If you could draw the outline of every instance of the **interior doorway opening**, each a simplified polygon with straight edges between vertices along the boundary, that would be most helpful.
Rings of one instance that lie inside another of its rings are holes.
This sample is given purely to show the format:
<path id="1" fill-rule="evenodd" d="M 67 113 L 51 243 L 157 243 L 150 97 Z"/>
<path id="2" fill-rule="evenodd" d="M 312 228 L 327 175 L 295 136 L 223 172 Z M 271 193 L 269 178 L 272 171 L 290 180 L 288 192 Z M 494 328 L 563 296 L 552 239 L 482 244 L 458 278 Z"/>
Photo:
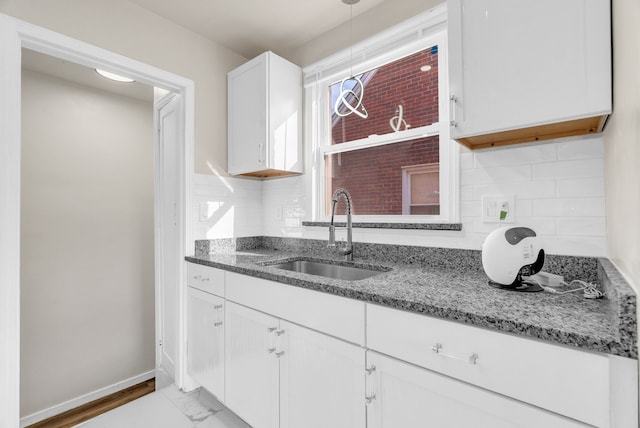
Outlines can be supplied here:
<path id="1" fill-rule="evenodd" d="M 154 378 L 154 212 L 153 87 L 136 83 L 118 83 L 101 77 L 92 69 L 23 48 L 22 69 L 21 243 L 21 420 L 32 421 L 48 408 L 65 411 L 83 396 L 94 397 L 99 390 L 130 386 Z"/>
<path id="2" fill-rule="evenodd" d="M 183 337 L 184 298 L 178 287 L 183 275 L 182 261 L 186 251 L 186 243 L 191 242 L 189 222 L 185 207 L 190 206 L 193 163 L 194 111 L 194 86 L 192 81 L 163 70 L 0 14 L 0 67 L 0 86 L 3 96 L 0 102 L 0 127 L 2 131 L 0 165 L 3 176 L 0 182 L 0 236 L 0 307 L 0 347 L 3 351 L 0 366 L 0 425 L 12 428 L 20 426 L 20 283 L 20 202 L 22 141 L 21 136 L 21 85 L 22 47 L 27 49 L 92 68 L 101 68 L 132 77 L 138 82 L 162 88 L 176 94 L 179 110 L 176 116 L 180 121 L 176 128 L 174 182 L 178 193 L 173 204 L 176 235 L 174 239 L 178 257 L 173 259 L 175 279 L 162 274 L 166 264 L 156 262 L 159 253 L 158 239 L 154 240 L 154 267 L 156 306 L 158 298 L 158 287 L 162 285 L 178 289 L 175 303 L 177 320 L 173 328 L 177 339 L 175 383 L 180 387 L 184 381 L 181 369 L 184 347 L 179 338 Z M 154 236 L 162 236 L 165 229 L 161 219 L 161 196 L 154 199 Z M 154 176 L 154 195 L 163 195 L 163 182 Z M 154 150 L 154 164 L 158 163 L 161 150 Z M 159 136 L 155 127 L 152 131 L 156 148 Z"/>

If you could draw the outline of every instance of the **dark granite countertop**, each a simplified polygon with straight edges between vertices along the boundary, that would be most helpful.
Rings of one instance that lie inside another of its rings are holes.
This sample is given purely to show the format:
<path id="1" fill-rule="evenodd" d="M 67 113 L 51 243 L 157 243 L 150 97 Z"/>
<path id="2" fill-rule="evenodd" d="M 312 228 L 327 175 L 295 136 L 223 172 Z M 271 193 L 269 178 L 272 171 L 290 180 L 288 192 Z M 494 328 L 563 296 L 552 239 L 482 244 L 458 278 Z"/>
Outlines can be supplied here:
<path id="1" fill-rule="evenodd" d="M 283 270 L 269 265 L 277 261 L 304 258 L 338 259 L 319 244 L 309 240 L 299 240 L 293 247 L 280 238 L 251 238 L 255 240 L 229 249 L 225 244 L 217 248 L 208 241 L 201 241 L 194 257 L 186 257 L 187 261 L 287 284 L 455 321 L 575 347 L 637 359 L 636 297 L 632 290 L 607 259 L 588 259 L 563 256 L 549 257 L 544 269 L 563 274 L 569 281 L 575 277 L 597 283 L 605 292 L 606 298 L 597 300 L 585 299 L 580 292 L 563 295 L 547 293 L 521 293 L 496 289 L 487 285 L 487 277 L 477 263 L 481 252 L 472 250 L 420 249 L 423 254 L 407 256 L 406 250 L 419 248 L 368 244 L 360 245 L 361 257 L 356 256 L 355 266 L 378 266 L 392 269 L 376 276 L 358 281 L 345 281 Z"/>

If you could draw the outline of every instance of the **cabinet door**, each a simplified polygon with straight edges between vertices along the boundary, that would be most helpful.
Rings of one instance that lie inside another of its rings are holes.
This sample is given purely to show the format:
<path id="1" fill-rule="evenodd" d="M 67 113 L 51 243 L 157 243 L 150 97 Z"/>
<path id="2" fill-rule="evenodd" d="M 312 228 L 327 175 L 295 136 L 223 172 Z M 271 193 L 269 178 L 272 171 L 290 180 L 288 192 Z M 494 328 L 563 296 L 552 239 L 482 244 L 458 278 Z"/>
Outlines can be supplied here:
<path id="1" fill-rule="evenodd" d="M 276 346 L 279 324 L 276 318 L 228 301 L 225 308 L 226 332 L 226 378 L 225 405 L 254 428 L 277 428 L 279 423 L 278 395 L 279 391 L 279 361 L 276 355 Z"/>
<path id="2" fill-rule="evenodd" d="M 301 69 L 275 54 L 271 54 L 269 58 L 269 98 L 268 102 L 269 106 L 268 114 L 269 118 L 267 154 L 267 167 L 281 171 L 302 172 L 302 119 L 303 115 L 302 108 L 302 73 Z"/>
<path id="3" fill-rule="evenodd" d="M 518 427 L 541 428 L 588 427 L 581 423 L 487 391 L 456 380 L 368 350 L 367 355 L 367 396 L 370 397 L 367 412 L 368 428 L 421 428 L 427 426 L 442 428 L 459 428 L 463 427 L 486 428 L 513 428 Z"/>
<path id="4" fill-rule="evenodd" d="M 364 428 L 366 424 L 365 419 L 364 392 L 364 373 L 365 352 L 363 348 L 281 320 L 281 329 L 284 333 L 278 346 L 284 352 L 280 359 L 281 380 L 280 385 L 280 428 Z"/>
<path id="5" fill-rule="evenodd" d="M 267 75 L 268 57 L 266 53 L 240 66 L 228 74 L 228 173 L 237 174 L 262 170 L 265 166 L 267 134 L 267 114 L 268 110 L 267 87 Z"/>
<path id="6" fill-rule="evenodd" d="M 452 117 L 458 124 L 450 130 L 453 138 L 472 136 L 608 114 L 611 107 L 610 2 L 599 0 L 565 0 L 560 2 L 553 0 L 450 0 L 448 4 L 449 64 L 450 94 L 457 97 Z"/>
<path id="7" fill-rule="evenodd" d="M 224 299 L 188 286 L 188 308 L 187 335 L 188 339 L 187 362 L 187 368 L 189 375 L 203 387 L 216 396 L 220 400 L 224 402 Z"/>

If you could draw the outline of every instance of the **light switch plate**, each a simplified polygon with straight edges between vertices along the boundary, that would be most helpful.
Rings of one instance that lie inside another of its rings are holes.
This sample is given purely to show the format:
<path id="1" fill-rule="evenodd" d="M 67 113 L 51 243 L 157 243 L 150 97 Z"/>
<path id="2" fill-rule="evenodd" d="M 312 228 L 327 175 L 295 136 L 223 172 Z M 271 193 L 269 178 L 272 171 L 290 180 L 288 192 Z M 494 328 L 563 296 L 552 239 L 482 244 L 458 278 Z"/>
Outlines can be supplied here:
<path id="1" fill-rule="evenodd" d="M 482 197 L 482 223 L 515 223 L 515 195 L 486 195 Z"/>
<path id="2" fill-rule="evenodd" d="M 201 202 L 199 206 L 199 220 L 200 222 L 204 222 L 208 221 L 209 215 L 209 207 L 207 202 Z"/>

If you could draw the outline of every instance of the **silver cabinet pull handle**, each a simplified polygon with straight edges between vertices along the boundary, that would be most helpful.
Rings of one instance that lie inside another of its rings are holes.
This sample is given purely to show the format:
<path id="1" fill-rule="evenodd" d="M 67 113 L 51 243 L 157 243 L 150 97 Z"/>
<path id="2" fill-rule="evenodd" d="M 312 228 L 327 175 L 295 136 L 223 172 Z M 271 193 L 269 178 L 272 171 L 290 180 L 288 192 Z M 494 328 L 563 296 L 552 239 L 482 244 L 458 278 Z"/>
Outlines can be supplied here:
<path id="1" fill-rule="evenodd" d="M 224 324 L 223 323 L 222 321 L 217 321 L 219 322 L 215 322 L 214 325 L 216 327 L 218 327 Z"/>
<path id="2" fill-rule="evenodd" d="M 373 374 L 376 370 L 376 368 L 374 365 L 370 365 L 370 366 L 365 368 L 365 370 L 370 379 L 368 379 L 366 383 L 368 384 L 368 392 L 365 392 L 365 403 L 367 406 L 371 404 L 376 397 L 374 392 L 373 391 L 373 382 L 372 378 Z"/>
<path id="3" fill-rule="evenodd" d="M 457 127 L 458 124 L 456 118 L 456 104 L 458 100 L 457 96 L 455 94 L 451 94 L 449 99 L 450 101 L 450 126 L 453 127 Z"/>
<path id="4" fill-rule="evenodd" d="M 214 305 L 214 309 L 217 310 L 222 309 L 223 307 L 223 305 L 221 304 L 217 304 L 219 305 Z"/>
<path id="5" fill-rule="evenodd" d="M 273 332 L 275 332 L 279 328 L 276 326 L 273 327 L 268 327 L 267 330 L 268 334 L 269 332 L 269 336 L 268 340 L 269 344 L 267 350 L 268 353 L 273 353 L 277 350 L 275 346 L 273 346 Z"/>
<path id="6" fill-rule="evenodd" d="M 469 364 L 476 365 L 478 364 L 479 356 L 477 353 L 473 353 L 467 357 L 458 356 L 448 353 L 442 352 L 443 347 L 441 343 L 437 343 L 432 346 L 432 351 L 435 353 L 448 358 L 468 362 Z"/>
<path id="7" fill-rule="evenodd" d="M 193 276 L 193 279 L 197 280 L 201 280 L 203 278 L 199 275 L 195 275 L 197 276 Z"/>
<path id="8" fill-rule="evenodd" d="M 275 352 L 275 357 L 280 358 L 285 353 L 283 349 L 281 336 L 285 333 L 285 330 L 281 329 L 275 331 L 275 334 L 277 338 L 277 340 L 275 347 L 281 349 L 281 351 Z"/>
<path id="9" fill-rule="evenodd" d="M 202 277 L 202 281 L 208 281 L 206 282 L 210 281 L 210 278 L 209 277 Z"/>

